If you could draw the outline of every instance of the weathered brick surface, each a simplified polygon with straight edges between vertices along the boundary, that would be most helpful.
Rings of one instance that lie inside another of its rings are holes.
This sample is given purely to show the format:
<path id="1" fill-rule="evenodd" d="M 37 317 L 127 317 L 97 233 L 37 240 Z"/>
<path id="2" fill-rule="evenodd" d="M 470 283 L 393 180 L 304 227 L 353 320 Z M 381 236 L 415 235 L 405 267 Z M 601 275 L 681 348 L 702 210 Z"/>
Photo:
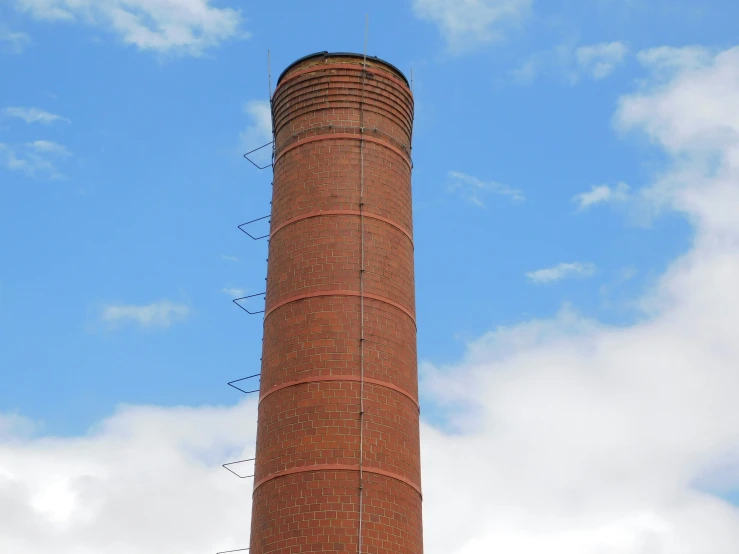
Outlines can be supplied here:
<path id="1" fill-rule="evenodd" d="M 353 554 L 357 553 L 358 525 L 357 515 L 358 510 L 357 477 L 351 473 L 343 471 L 326 471 L 295 474 L 269 481 L 254 492 L 251 549 L 257 552 L 299 553 L 304 552 L 330 552 L 340 554 Z M 363 551 L 369 554 L 415 554 L 421 551 L 421 507 L 417 491 L 405 485 L 400 485 L 393 479 L 379 475 L 365 474 L 364 489 Z"/>
<path id="2" fill-rule="evenodd" d="M 279 273 L 271 274 L 267 289 L 269 305 L 274 305 L 293 296 L 328 290 L 348 290 L 359 291 L 360 249 L 361 236 L 360 219 L 357 215 L 331 215 L 300 220 L 279 230 L 270 240 L 270 269 L 279 267 Z M 364 221 L 365 267 L 365 292 L 386 297 L 413 312 L 414 308 L 413 281 L 413 248 L 410 239 L 402 232 L 385 222 L 367 217 Z"/>
<path id="3" fill-rule="evenodd" d="M 274 170 L 273 215 L 272 224 L 275 228 L 285 221 L 318 210 L 358 210 L 359 196 L 360 145 L 357 139 L 330 139 L 311 142 L 288 151 L 277 149 L 279 159 Z M 412 231 L 410 176 L 409 158 L 373 142 L 366 142 L 365 147 L 365 212 L 386 217 L 408 231 Z M 368 132 L 368 137 L 382 139 L 377 133 Z M 321 133 L 328 136 L 333 133 Z"/>
<path id="4" fill-rule="evenodd" d="M 359 297 L 337 297 L 314 298 L 288 304 L 275 311 L 266 319 L 265 326 L 261 385 L 263 393 L 290 381 L 328 375 L 359 375 L 359 316 L 360 306 Z M 414 399 L 417 395 L 417 377 L 414 323 L 403 312 L 382 302 L 365 299 L 365 377 L 388 382 L 408 392 Z"/>
<path id="5" fill-rule="evenodd" d="M 422 554 L 419 425 L 411 198 L 411 145 L 413 102 L 408 86 L 394 68 L 370 58 L 364 93 L 364 134 L 360 128 L 362 100 L 362 57 L 328 55 L 310 58 L 290 68 L 278 85 L 272 102 L 276 147 L 257 445 L 251 547 L 251 554 L 352 553 L 358 552 L 360 480 L 360 398 L 364 399 L 362 554 Z M 362 347 L 360 306 L 361 230 L 360 210 L 364 216 L 364 342 Z M 364 137 L 364 196 L 360 207 L 360 137 Z M 360 363 L 364 358 L 364 386 L 362 390 Z"/>

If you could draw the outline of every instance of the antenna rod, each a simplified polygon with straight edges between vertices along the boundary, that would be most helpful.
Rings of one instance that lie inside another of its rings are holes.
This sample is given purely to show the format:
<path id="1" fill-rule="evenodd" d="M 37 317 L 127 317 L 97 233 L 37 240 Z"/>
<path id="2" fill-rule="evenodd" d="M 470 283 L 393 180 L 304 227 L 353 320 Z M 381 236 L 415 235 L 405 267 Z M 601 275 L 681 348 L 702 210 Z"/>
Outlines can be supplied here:
<path id="1" fill-rule="evenodd" d="M 271 102 L 272 96 L 271 75 L 271 62 L 270 51 L 268 48 L 268 76 L 269 98 Z"/>
<path id="2" fill-rule="evenodd" d="M 364 61 L 365 69 L 366 69 L 367 47 L 368 40 L 369 24 L 369 13 L 367 13 L 366 16 L 365 34 L 364 41 Z"/>

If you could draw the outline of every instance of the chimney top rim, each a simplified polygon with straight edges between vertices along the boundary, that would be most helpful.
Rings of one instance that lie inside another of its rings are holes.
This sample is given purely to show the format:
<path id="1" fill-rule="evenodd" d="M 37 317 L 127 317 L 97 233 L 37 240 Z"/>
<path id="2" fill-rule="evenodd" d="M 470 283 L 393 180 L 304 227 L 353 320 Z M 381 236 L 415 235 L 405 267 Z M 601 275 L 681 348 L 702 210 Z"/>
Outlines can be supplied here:
<path id="1" fill-rule="evenodd" d="M 297 65 L 309 59 L 320 57 L 348 57 L 364 59 L 364 54 L 361 54 L 349 52 L 333 52 L 323 51 L 304 56 L 296 60 L 287 66 L 280 75 L 277 81 L 278 86 L 288 72 Z M 402 78 L 406 85 L 410 86 L 409 81 L 403 72 L 394 65 L 379 57 L 367 55 L 367 59 L 375 62 L 379 62 L 387 66 L 396 72 Z"/>

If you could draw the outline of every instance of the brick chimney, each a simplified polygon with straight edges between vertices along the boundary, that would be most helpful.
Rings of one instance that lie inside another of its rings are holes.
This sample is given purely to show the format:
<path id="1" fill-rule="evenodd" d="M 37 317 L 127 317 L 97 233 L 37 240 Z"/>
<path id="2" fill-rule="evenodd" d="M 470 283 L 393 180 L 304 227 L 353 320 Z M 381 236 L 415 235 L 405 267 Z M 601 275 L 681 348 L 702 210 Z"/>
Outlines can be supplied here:
<path id="1" fill-rule="evenodd" d="M 334 553 L 339 554 L 422 554 L 422 540 L 418 394 L 411 187 L 413 96 L 405 76 L 393 66 L 377 58 L 348 53 L 318 53 L 293 62 L 280 77 L 271 103 L 275 137 L 274 173 L 250 554 Z"/>

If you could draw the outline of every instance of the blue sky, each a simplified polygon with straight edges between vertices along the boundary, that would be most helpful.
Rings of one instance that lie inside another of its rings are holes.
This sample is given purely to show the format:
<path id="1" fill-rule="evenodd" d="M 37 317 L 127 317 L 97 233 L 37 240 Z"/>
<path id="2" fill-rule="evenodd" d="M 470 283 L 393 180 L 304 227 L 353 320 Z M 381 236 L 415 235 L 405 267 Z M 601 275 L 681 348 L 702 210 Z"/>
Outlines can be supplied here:
<path id="1" fill-rule="evenodd" d="M 586 314 L 626 323 L 635 315 L 623 304 L 686 246 L 690 230 L 678 219 L 669 217 L 648 229 L 624 226 L 618 210 L 578 214 L 572 198 L 596 185 L 639 184 L 647 180 L 654 160 L 644 146 L 620 140 L 609 121 L 618 97 L 641 73 L 627 58 L 606 78 L 596 80 L 574 60 L 555 68 L 545 54 L 533 82 L 521 83 L 513 75 L 534 56 L 587 33 L 574 46 L 628 39 L 633 50 L 662 45 L 665 39 L 623 36 L 630 27 L 621 7 L 593 5 L 582 15 L 583 3 L 537 14 L 532 28 L 505 43 L 481 44 L 473 52 L 451 55 L 434 25 L 415 17 L 411 4 L 331 2 L 319 11 L 294 3 L 277 13 L 258 3 L 243 9 L 241 35 L 190 57 L 174 48 L 163 51 L 140 49 L 106 26 L 79 23 L 42 21 L 6 7 L 2 13 L 9 27 L 30 37 L 22 53 L 2 56 L 2 107 L 36 108 L 63 118 L 46 124 L 6 115 L 2 122 L 2 141 L 13 146 L 48 140 L 66 149 L 63 155 L 46 154 L 53 169 L 37 168 L 34 173 L 2 168 L 2 229 L 8 262 L 2 271 L 2 329 L 9 342 L 1 357 L 12 379 L 0 394 L 3 408 L 43 420 L 51 433 L 79 433 L 120 403 L 195 404 L 233 401 L 224 383 L 257 367 L 261 345 L 260 322 L 235 309 L 223 289 L 263 291 L 265 247 L 240 234 L 235 225 L 269 213 L 269 174 L 256 172 L 243 158 L 239 135 L 252 123 L 244 104 L 267 99 L 267 49 L 271 50 L 275 76 L 293 60 L 310 52 L 362 50 L 364 13 L 371 13 L 369 51 L 414 74 L 417 103 L 414 152 L 414 185 L 420 358 L 447 362 L 460 355 L 464 342 L 494 326 L 555 313 L 563 301 L 570 301 Z M 105 306 L 149 306 L 166 300 L 187 308 L 188 316 L 164 330 L 128 323 L 111 330 L 100 318 Z M 568 280 L 551 286 L 532 286 L 525 273 L 566 263 L 593 263 L 597 269 L 593 278 Z M 450 194 L 450 171 L 522 191 L 524 203 L 468 183 Z M 668 14 L 665 22 L 691 28 L 689 13 Z M 650 9 L 634 8 L 644 23 L 647 27 L 656 15 Z M 598 33 L 577 26 L 576 21 L 598 21 Z M 608 296 L 599 292 L 603 284 L 614 287 Z M 726 19 L 717 8 L 711 20 Z M 570 85 L 569 71 L 581 80 Z M 622 274 L 638 273 L 621 284 Z"/>
<path id="2" fill-rule="evenodd" d="M 252 408 L 224 383 L 259 371 L 262 321 L 235 308 L 230 298 L 264 290 L 266 244 L 252 242 L 235 226 L 269 213 L 270 173 L 256 171 L 240 154 L 269 140 L 267 50 L 271 49 L 272 80 L 293 60 L 316 51 L 362 51 L 365 13 L 370 13 L 369 52 L 413 74 L 416 111 L 413 151 L 418 337 L 429 451 L 436 454 L 461 435 L 494 445 L 496 426 L 521 422 L 513 412 L 481 417 L 500 392 L 469 398 L 503 374 L 512 378 L 490 390 L 514 390 L 518 378 L 535 390 L 540 369 L 577 381 L 568 371 L 584 366 L 586 382 L 628 351 L 636 356 L 624 373 L 674 352 L 663 336 L 686 348 L 685 389 L 675 390 L 670 410 L 691 393 L 696 368 L 729 366 L 703 384 L 706 392 L 725 389 L 735 382 L 729 321 L 702 343 L 705 321 L 723 321 L 710 307 L 729 307 L 736 296 L 718 275 L 733 274 L 736 155 L 731 137 L 739 128 L 732 75 L 739 5 L 730 1 L 439 0 L 251 3 L 188 1 L 12 0 L 0 6 L 0 320 L 0 434 L 32 451 L 52 439 L 68 447 L 121 422 L 136 437 L 138 417 L 170 418 L 168 410 L 213 410 L 228 422 Z M 737 497 L 736 434 L 729 428 L 712 442 L 664 449 L 659 455 L 687 456 L 682 491 L 711 491 L 709 503 Z M 484 522 L 445 531 L 461 553 L 497 546 L 525 554 L 539 547 L 514 537 L 494 540 Z M 658 514 L 678 537 L 683 516 L 646 494 L 639 509 Z M 592 530 L 561 548 L 610 548 L 616 554 L 627 550 Z M 722 535 L 712 553 L 735 552 L 739 537 L 695 523 L 693 536 Z M 615 404 L 618 415 L 636 409 L 639 387 L 668 378 L 668 371 L 648 378 Z M 5 538 L 22 553 L 32 539 Z M 439 466 L 431 460 L 423 478 L 431 483 Z M 544 411 L 549 403 L 533 395 L 526 400 Z M 706 456 L 695 461 L 687 452 L 703 448 Z M 622 339 L 625 344 L 607 357 L 603 352 Z M 562 537 L 586 525 L 577 519 Z M 643 466 L 630 467 L 624 474 L 639 476 Z M 699 296 L 697 290 L 713 290 L 717 298 Z M 645 419 L 660 410 L 644 407 Z M 718 282 L 699 281 L 704 273 Z"/>

